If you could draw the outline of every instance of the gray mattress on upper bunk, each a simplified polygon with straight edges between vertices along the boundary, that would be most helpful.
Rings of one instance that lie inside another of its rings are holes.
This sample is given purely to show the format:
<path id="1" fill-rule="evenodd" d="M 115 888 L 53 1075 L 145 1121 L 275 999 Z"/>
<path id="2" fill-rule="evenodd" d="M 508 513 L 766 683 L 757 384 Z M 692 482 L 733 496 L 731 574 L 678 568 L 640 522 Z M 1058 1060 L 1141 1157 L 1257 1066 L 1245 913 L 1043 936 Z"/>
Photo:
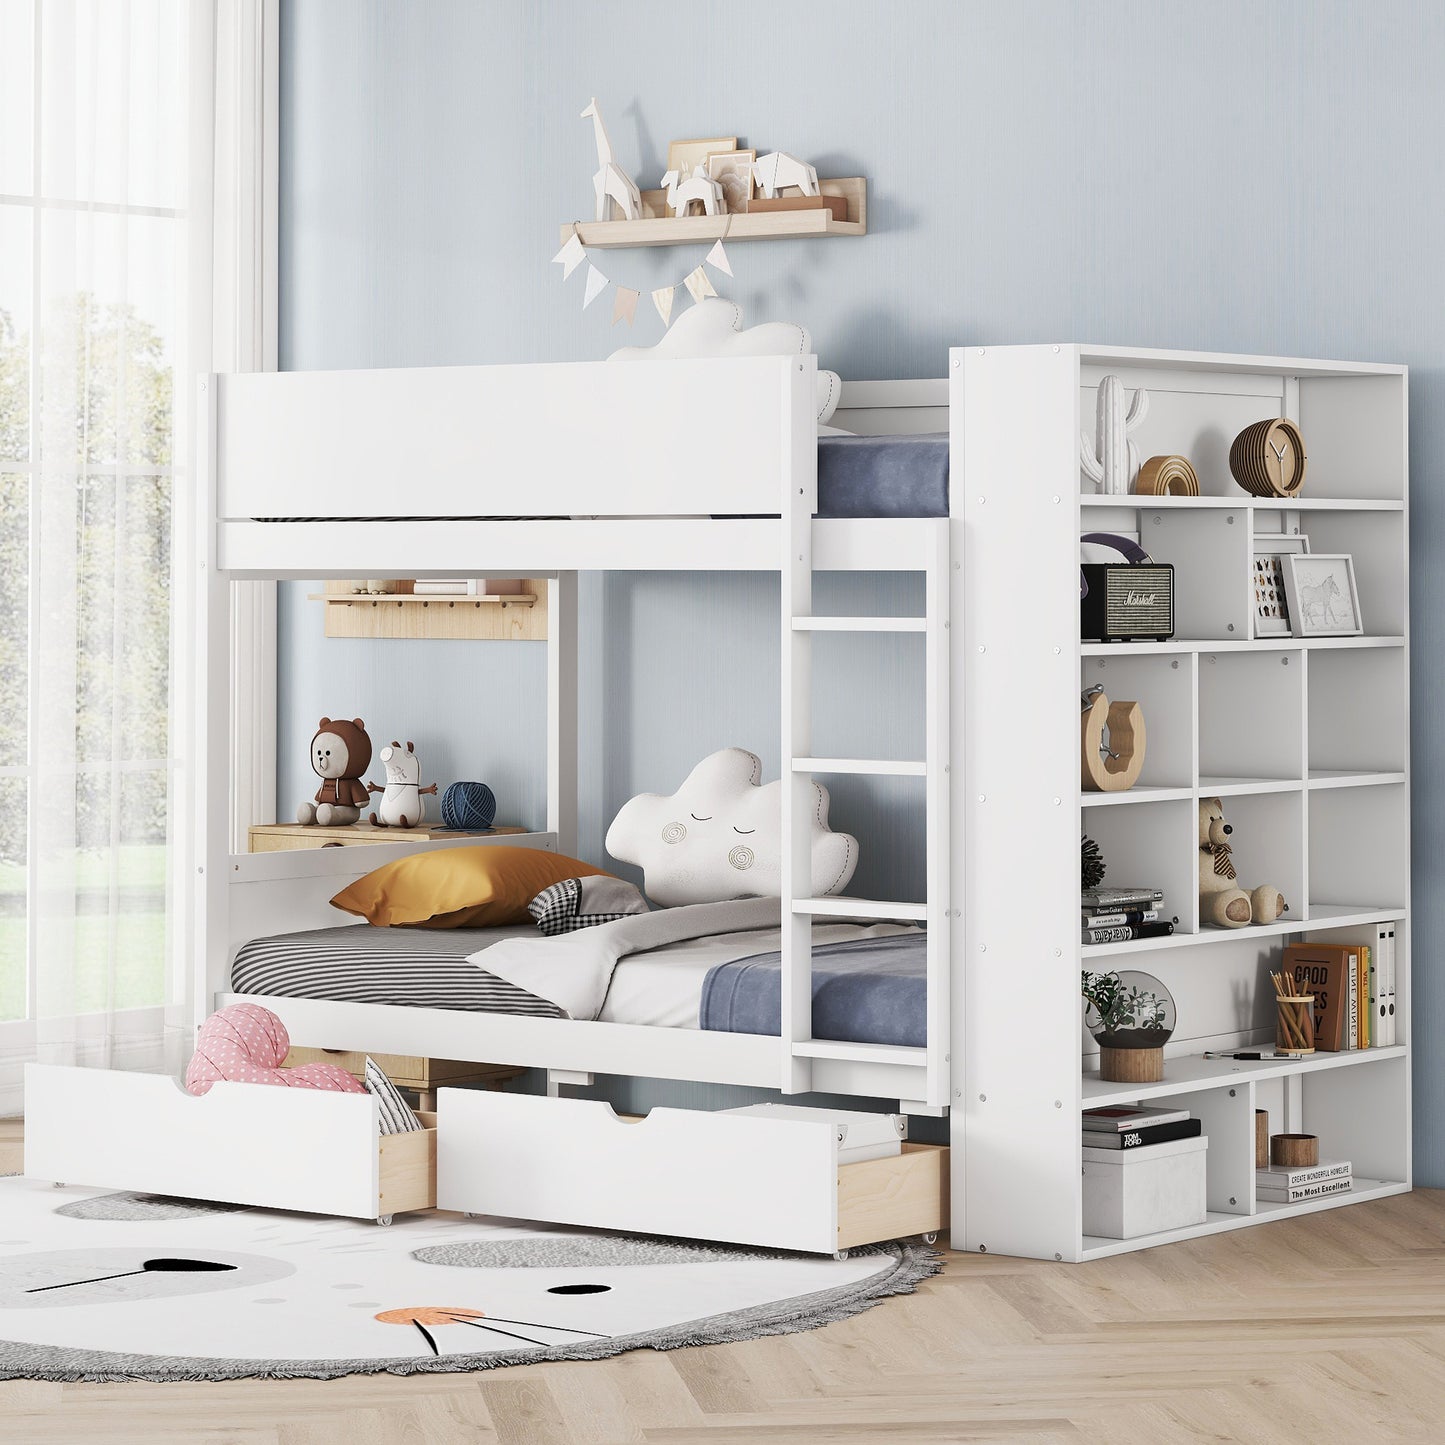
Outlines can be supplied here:
<path id="1" fill-rule="evenodd" d="M 947 433 L 891 436 L 824 435 L 818 439 L 818 517 L 826 518 L 935 518 L 949 515 L 949 439 Z M 270 517 L 255 520 L 277 522 L 318 521 L 348 521 L 348 517 Z M 399 521 L 408 519 L 400 515 L 368 520 Z M 431 520 L 474 520 L 467 517 L 446 517 Z M 528 520 L 522 517 L 508 517 L 495 520 Z"/>

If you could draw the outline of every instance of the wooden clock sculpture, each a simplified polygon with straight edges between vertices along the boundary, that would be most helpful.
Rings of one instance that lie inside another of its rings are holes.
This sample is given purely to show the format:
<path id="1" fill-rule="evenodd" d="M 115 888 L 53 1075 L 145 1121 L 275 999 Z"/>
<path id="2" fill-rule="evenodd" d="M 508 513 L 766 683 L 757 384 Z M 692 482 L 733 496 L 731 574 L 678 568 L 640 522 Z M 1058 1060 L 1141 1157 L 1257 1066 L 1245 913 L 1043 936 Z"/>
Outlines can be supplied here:
<path id="1" fill-rule="evenodd" d="M 1256 422 L 1239 433 L 1231 447 L 1229 461 L 1231 472 L 1241 487 L 1255 496 L 1291 498 L 1299 495 L 1305 477 L 1307 458 L 1303 440 L 1297 424 L 1285 418 L 1273 418 Z"/>

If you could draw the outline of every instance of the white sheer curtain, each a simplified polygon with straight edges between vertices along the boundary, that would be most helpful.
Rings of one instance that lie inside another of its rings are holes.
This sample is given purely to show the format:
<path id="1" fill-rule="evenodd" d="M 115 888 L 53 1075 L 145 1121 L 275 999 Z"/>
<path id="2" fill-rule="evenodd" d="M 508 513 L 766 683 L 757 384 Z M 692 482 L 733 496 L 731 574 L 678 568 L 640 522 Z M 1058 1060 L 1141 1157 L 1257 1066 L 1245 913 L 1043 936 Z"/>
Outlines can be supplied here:
<path id="1" fill-rule="evenodd" d="M 191 415 L 195 373 L 213 365 L 215 140 L 224 130 L 234 162 L 236 122 L 257 99 L 232 87 L 230 125 L 215 126 L 217 42 L 256 29 L 268 0 L 0 0 L 0 1114 L 19 1108 L 19 1064 L 26 1058 L 146 1069 L 173 1062 L 185 1045 L 187 705 Z"/>

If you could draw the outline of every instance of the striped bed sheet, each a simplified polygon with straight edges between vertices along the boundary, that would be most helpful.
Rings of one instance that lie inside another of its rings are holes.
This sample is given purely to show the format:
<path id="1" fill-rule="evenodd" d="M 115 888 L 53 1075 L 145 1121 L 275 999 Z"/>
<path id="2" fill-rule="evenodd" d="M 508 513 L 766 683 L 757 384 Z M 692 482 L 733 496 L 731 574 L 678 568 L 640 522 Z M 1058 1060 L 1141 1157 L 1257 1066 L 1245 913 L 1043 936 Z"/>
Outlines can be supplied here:
<path id="1" fill-rule="evenodd" d="M 557 1018 L 564 1016 L 560 1008 L 467 962 L 467 956 L 506 937 L 536 937 L 536 927 L 469 929 L 380 928 L 359 924 L 254 939 L 241 946 L 230 971 L 233 992 L 332 1001 L 505 1013 Z"/>

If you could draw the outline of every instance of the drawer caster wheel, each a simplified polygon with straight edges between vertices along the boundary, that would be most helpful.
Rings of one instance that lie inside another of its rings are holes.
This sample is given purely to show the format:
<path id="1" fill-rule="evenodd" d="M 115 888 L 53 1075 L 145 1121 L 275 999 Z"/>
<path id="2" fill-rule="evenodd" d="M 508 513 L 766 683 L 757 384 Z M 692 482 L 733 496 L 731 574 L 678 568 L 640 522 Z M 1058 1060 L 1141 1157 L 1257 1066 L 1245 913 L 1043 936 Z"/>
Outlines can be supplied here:
<path id="1" fill-rule="evenodd" d="M 468 1211 L 464 1211 L 462 1217 L 467 1220 L 472 1220 L 480 1217 L 474 1212 Z"/>
<path id="2" fill-rule="evenodd" d="M 62 1181 L 54 1181 L 52 1185 L 52 1189 L 62 1189 L 66 1187 L 65 1183 Z"/>
<path id="3" fill-rule="evenodd" d="M 937 1242 L 938 1236 L 937 1232 L 930 1231 L 922 1234 L 920 1238 L 925 1245 L 933 1245 Z"/>
<path id="4" fill-rule="evenodd" d="M 391 1225 L 394 1217 L 390 1212 L 379 1216 L 376 1221 L 379 1226 L 386 1227 Z"/>
<path id="5" fill-rule="evenodd" d="M 842 1262 L 849 1260 L 850 1251 L 845 1249 L 835 1251 L 833 1258 L 837 1261 Z"/>

